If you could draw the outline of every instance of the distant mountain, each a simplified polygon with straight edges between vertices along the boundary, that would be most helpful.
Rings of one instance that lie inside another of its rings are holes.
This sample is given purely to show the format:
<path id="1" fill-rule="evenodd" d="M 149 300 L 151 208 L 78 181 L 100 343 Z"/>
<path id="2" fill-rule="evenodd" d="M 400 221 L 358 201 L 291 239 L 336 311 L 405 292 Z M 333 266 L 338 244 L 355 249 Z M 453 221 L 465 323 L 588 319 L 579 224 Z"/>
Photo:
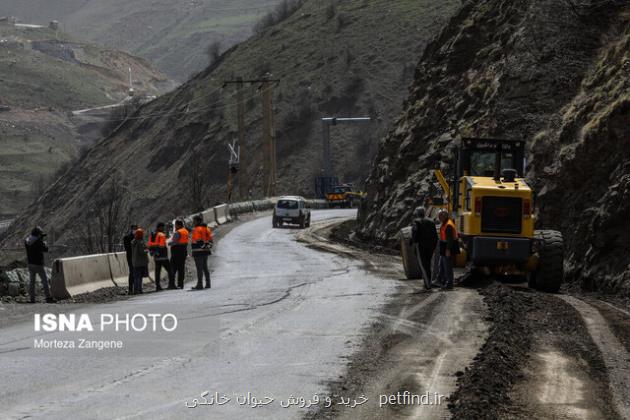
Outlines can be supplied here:
<path id="1" fill-rule="evenodd" d="M 125 53 L 70 39 L 59 31 L 45 27 L 15 26 L 6 21 L 0 23 L 0 104 L 2 111 L 0 117 L 0 220 L 13 216 L 36 197 L 52 179 L 53 173 L 63 164 L 78 156 L 80 147 L 98 135 L 98 119 L 80 119 L 72 116 L 69 111 L 119 102 L 127 96 L 129 88 L 129 68 L 131 68 L 134 88 L 138 95 L 156 95 L 174 87 L 165 75 L 152 69 L 146 61 Z"/>
<path id="2" fill-rule="evenodd" d="M 154 0 L 1 0 L 0 14 L 12 15 L 25 20 L 46 24 L 53 19 L 59 21 L 63 30 L 75 36 L 120 50 L 125 50 L 150 60 L 158 68 L 173 78 L 183 82 L 191 75 L 203 69 L 208 64 L 207 47 L 214 42 L 220 42 L 224 50 L 250 37 L 253 24 L 282 0 L 192 0 L 188 1 Z"/>

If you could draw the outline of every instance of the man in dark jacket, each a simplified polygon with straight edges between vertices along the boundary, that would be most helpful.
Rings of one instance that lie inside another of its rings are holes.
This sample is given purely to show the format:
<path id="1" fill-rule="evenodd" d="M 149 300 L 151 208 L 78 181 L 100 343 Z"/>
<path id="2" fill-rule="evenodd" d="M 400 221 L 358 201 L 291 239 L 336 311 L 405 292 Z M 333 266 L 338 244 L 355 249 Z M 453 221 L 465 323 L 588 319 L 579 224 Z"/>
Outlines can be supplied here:
<path id="1" fill-rule="evenodd" d="M 46 235 L 40 227 L 35 227 L 31 232 L 30 236 L 25 241 L 28 267 L 30 280 L 29 289 L 29 303 L 35 303 L 35 288 L 36 276 L 39 275 L 43 288 L 47 303 L 55 303 L 56 301 L 52 297 L 50 293 L 47 276 L 44 265 L 44 253 L 49 251 L 44 239 Z"/>
<path id="2" fill-rule="evenodd" d="M 131 225 L 129 230 L 127 234 L 123 238 L 123 242 L 127 260 L 129 273 L 128 282 L 128 294 L 130 295 L 134 294 L 134 281 L 133 272 L 132 249 L 132 242 L 134 239 L 134 233 L 137 229 L 137 225 Z"/>
<path id="3" fill-rule="evenodd" d="M 425 290 L 431 290 L 432 268 L 433 257 L 438 241 L 438 236 L 436 226 L 434 222 L 426 218 L 426 211 L 424 207 L 417 207 L 414 212 L 415 219 L 412 226 L 411 245 L 415 247 L 414 251 L 418 260 L 419 265 L 421 268 L 425 286 Z"/>

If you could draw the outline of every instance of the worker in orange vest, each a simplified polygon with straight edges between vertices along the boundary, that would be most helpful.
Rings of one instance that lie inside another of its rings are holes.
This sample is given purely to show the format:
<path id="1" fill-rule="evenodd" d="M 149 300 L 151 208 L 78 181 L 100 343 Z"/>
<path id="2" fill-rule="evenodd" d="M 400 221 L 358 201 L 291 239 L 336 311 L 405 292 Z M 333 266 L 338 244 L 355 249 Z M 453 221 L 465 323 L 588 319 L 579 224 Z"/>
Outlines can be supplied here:
<path id="1" fill-rule="evenodd" d="M 175 223 L 175 231 L 170 241 L 171 251 L 171 258 L 172 274 L 174 278 L 177 272 L 177 287 L 183 289 L 186 270 L 185 266 L 188 253 L 189 235 L 189 231 L 185 228 L 182 220 L 177 220 Z"/>
<path id="2" fill-rule="evenodd" d="M 156 291 L 160 291 L 164 289 L 161 286 L 161 274 L 162 268 L 164 268 L 169 280 L 168 289 L 176 289 L 175 285 L 170 262 L 168 257 L 167 238 L 165 233 L 165 224 L 161 222 L 156 225 L 156 231 L 150 235 L 148 242 L 148 248 L 155 261 L 155 279 Z"/>
<path id="3" fill-rule="evenodd" d="M 210 288 L 211 286 L 210 274 L 208 266 L 208 258 L 211 253 L 211 249 L 213 244 L 213 234 L 211 229 L 203 222 L 203 218 L 201 215 L 197 215 L 193 218 L 195 226 L 192 233 L 192 252 L 196 267 L 198 280 L 197 285 L 192 289 L 199 290 L 203 289 L 203 279 L 205 275 L 205 288 Z"/>
<path id="4" fill-rule="evenodd" d="M 453 288 L 453 281 L 454 277 L 453 268 L 455 255 L 459 254 L 458 232 L 455 223 L 449 216 L 449 212 L 443 209 L 439 212 L 438 217 L 441 223 L 440 232 L 440 257 L 439 264 L 438 279 L 443 289 L 449 290 Z"/>

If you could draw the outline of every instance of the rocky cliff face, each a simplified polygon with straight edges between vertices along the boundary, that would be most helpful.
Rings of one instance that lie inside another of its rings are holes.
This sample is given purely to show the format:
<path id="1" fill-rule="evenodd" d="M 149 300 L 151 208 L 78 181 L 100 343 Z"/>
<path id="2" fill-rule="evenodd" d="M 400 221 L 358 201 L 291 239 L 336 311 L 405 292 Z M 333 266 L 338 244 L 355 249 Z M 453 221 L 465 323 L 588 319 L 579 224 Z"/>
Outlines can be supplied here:
<path id="1" fill-rule="evenodd" d="M 467 3 L 427 48 L 416 70 L 415 81 L 397 126 L 381 142 L 368 183 L 368 200 L 361 214 L 360 236 L 377 242 L 393 244 L 398 228 L 409 223 L 412 211 L 433 181 L 430 170 L 439 165 L 448 172 L 455 139 L 462 134 L 527 140 L 529 147 L 528 179 L 537 191 L 539 225 L 561 230 L 566 238 L 568 279 L 590 286 L 630 294 L 630 246 L 623 236 L 630 230 L 630 106 L 629 6 L 617 1 L 582 2 L 549 0 L 533 1 L 484 0 Z"/>

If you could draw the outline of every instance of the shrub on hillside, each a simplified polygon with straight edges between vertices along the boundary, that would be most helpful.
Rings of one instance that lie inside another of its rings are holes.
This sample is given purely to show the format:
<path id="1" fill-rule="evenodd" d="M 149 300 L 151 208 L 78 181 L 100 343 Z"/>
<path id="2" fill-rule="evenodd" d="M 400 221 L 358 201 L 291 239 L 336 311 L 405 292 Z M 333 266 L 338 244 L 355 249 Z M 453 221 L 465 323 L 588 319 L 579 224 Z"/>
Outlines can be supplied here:
<path id="1" fill-rule="evenodd" d="M 336 27 L 337 32 L 340 32 L 343 28 L 349 24 L 351 20 L 349 15 L 345 13 L 340 13 L 338 14 L 337 15 L 337 29 Z"/>
<path id="2" fill-rule="evenodd" d="M 215 63 L 219 58 L 221 54 L 221 42 L 219 41 L 212 41 L 214 42 L 210 43 L 206 49 L 206 53 L 208 57 L 209 61 L 209 65 L 211 65 Z"/>
<path id="3" fill-rule="evenodd" d="M 254 31 L 256 34 L 260 34 L 266 29 L 283 21 L 292 15 L 304 4 L 306 0 L 283 0 L 278 4 L 274 10 L 264 15 L 254 26 Z"/>
<path id="4" fill-rule="evenodd" d="M 330 0 L 330 2 L 326 8 L 325 11 L 326 20 L 328 21 L 330 20 L 336 15 L 337 11 L 337 0 Z"/>

